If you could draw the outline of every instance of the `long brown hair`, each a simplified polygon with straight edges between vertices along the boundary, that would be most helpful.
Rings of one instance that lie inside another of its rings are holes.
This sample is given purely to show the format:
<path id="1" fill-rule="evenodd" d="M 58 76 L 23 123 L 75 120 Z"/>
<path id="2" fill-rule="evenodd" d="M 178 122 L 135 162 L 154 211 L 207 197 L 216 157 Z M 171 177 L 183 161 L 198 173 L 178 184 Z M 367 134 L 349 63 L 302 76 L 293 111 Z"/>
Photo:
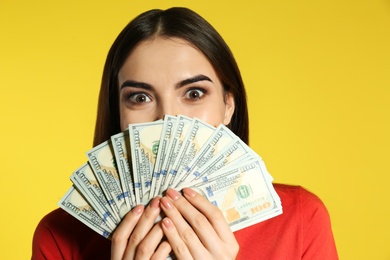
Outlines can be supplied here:
<path id="1" fill-rule="evenodd" d="M 230 123 L 228 127 L 247 144 L 249 141 L 249 124 L 247 107 L 246 94 L 240 72 L 232 53 L 226 43 L 215 29 L 204 19 L 196 13 L 189 9 L 185 8 L 174 7 L 166 10 L 151 10 L 139 15 L 126 26 L 118 36 L 112 46 L 108 54 L 104 68 L 98 103 L 98 108 L 94 139 L 94 146 L 95 146 L 108 139 L 114 134 L 120 132 L 119 103 L 119 97 L 118 74 L 125 61 L 135 47 L 141 42 L 154 37 L 175 37 L 183 39 L 187 41 L 202 52 L 212 65 L 221 81 L 225 92 L 233 94 L 235 103 L 235 109 Z"/>

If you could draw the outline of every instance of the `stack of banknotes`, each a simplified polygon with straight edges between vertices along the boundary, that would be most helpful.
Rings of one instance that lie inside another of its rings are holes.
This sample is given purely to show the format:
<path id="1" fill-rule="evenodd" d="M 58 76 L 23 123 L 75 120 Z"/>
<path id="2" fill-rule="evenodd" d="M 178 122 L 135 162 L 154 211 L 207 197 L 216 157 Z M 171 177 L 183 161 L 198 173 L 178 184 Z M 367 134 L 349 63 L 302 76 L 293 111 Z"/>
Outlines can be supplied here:
<path id="1" fill-rule="evenodd" d="M 214 127 L 196 118 L 190 118 L 181 115 L 177 116 L 166 115 L 163 120 L 145 123 L 130 124 L 127 130 L 112 136 L 110 140 L 104 142 L 87 152 L 88 161 L 75 171 L 70 178 L 73 184 L 57 205 L 92 229 L 108 239 L 128 211 L 139 204 L 147 205 L 150 200 L 159 195 L 161 196 L 170 187 L 179 191 L 185 187 L 190 187 L 205 197 L 221 210 L 232 231 L 236 231 L 278 215 L 282 213 L 281 201 L 273 187 L 272 178 L 266 169 L 262 159 L 231 131 L 223 125 Z"/>

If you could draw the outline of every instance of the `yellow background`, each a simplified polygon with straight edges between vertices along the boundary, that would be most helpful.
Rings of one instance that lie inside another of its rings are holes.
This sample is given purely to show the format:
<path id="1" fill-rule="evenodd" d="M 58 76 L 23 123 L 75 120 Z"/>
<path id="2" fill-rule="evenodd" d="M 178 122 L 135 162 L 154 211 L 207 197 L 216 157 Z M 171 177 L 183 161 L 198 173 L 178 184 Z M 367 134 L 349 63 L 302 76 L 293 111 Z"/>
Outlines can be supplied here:
<path id="1" fill-rule="evenodd" d="M 47 213 L 57 207 L 56 203 L 71 184 L 68 178 L 86 159 L 84 152 L 91 148 L 101 72 L 108 49 L 119 32 L 136 14 L 151 8 L 166 8 L 172 6 L 187 6 L 198 12 L 214 25 L 231 47 L 240 66 L 248 91 L 251 125 L 251 145 L 263 158 L 276 182 L 302 185 L 320 196 L 329 209 L 340 259 L 390 259 L 390 215 L 389 205 L 390 181 L 389 160 L 390 136 L 390 1 L 381 0 L 362 1 L 357 0 L 233 1 L 164 1 L 150 0 L 104 1 L 100 0 L 76 1 L 22 1 L 0 0 L 0 98 L 1 218 L 0 259 L 28 259 L 31 254 L 31 239 L 38 221 Z"/>

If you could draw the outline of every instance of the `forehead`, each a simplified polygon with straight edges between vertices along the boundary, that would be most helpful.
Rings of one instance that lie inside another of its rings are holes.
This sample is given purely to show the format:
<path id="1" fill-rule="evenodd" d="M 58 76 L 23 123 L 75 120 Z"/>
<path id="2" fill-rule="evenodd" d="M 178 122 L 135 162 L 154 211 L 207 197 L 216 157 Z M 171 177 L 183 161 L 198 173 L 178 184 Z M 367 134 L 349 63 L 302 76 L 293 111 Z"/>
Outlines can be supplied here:
<path id="1" fill-rule="evenodd" d="M 172 76 L 180 74 L 189 74 L 181 76 L 191 76 L 191 74 L 206 74 L 209 76 L 217 78 L 216 74 L 211 64 L 202 52 L 183 39 L 177 38 L 167 38 L 157 37 L 142 42 L 131 52 L 119 72 L 119 80 L 130 77 L 148 77 L 148 78 L 156 76 Z"/>

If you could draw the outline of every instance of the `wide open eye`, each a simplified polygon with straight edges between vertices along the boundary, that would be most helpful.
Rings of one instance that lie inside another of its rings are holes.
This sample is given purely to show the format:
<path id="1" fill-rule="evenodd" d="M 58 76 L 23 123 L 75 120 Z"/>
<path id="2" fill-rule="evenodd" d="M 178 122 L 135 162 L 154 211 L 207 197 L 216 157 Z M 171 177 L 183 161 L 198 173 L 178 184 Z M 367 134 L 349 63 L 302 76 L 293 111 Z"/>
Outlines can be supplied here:
<path id="1" fill-rule="evenodd" d="M 198 88 L 196 89 L 192 89 L 188 90 L 185 94 L 185 98 L 188 99 L 193 100 L 197 100 L 201 99 L 203 95 L 204 95 L 206 91 L 202 89 L 198 89 Z"/>
<path id="2" fill-rule="evenodd" d="M 131 95 L 129 99 L 131 103 L 139 104 L 149 102 L 151 101 L 151 99 L 147 94 L 143 93 L 135 93 Z"/>

